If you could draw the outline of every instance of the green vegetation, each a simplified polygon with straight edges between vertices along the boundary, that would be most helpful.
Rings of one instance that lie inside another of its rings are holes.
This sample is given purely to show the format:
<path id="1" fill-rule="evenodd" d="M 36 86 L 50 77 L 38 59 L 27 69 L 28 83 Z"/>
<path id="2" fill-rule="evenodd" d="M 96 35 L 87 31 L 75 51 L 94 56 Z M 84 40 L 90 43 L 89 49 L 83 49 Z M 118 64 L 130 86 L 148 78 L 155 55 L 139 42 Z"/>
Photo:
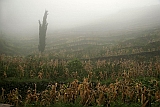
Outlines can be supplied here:
<path id="1" fill-rule="evenodd" d="M 45 52 L 41 54 L 34 50 L 36 47 L 36 39 L 26 40 L 22 39 L 19 43 L 24 45 L 17 45 L 14 38 L 12 42 L 5 38 L 0 39 L 0 45 L 2 45 L 2 53 L 0 56 L 0 87 L 3 89 L 0 93 L 0 103 L 8 103 L 16 106 L 37 107 L 42 107 L 46 106 L 51 107 L 84 107 L 82 106 L 95 107 L 105 106 L 112 107 L 142 107 L 160 107 L 160 44 L 160 29 L 155 29 L 148 32 L 141 32 L 139 35 L 131 34 L 127 36 L 125 35 L 111 37 L 103 36 L 96 37 L 92 36 L 76 36 L 55 37 L 48 39 Z M 5 43 L 11 43 L 13 48 L 16 45 L 22 47 L 18 47 L 13 50 L 18 52 L 17 55 L 13 54 L 6 54 L 13 52 L 10 50 L 6 51 L 8 45 Z M 27 50 L 31 54 L 24 54 Z M 28 41 L 32 42 L 28 46 Z M 27 47 L 31 45 L 31 48 Z"/>

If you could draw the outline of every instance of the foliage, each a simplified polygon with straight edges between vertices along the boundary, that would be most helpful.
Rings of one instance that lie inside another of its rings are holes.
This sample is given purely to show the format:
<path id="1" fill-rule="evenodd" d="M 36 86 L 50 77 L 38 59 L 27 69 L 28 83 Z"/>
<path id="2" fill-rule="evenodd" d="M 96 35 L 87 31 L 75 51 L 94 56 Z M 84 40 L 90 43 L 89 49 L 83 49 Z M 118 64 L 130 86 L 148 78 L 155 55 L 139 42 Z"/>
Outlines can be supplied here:
<path id="1" fill-rule="evenodd" d="M 42 54 L 35 53 L 27 56 L 11 56 L 3 54 L 0 55 L 0 85 L 2 90 L 0 94 L 0 103 L 8 103 L 12 104 L 16 106 L 37 107 L 51 106 L 60 107 L 71 107 L 94 106 L 92 107 L 108 106 L 112 107 L 119 106 L 143 107 L 152 106 L 158 107 L 160 99 L 160 76 L 159 33 L 151 32 L 153 33 L 148 32 L 145 36 L 139 37 L 121 42 L 115 42 L 111 41 L 106 37 L 70 37 L 73 39 L 62 38 L 54 39 L 53 51 L 50 46 L 46 47 L 46 51 Z M 137 39 L 141 38 L 141 40 Z"/>
<path id="2" fill-rule="evenodd" d="M 145 56 L 141 56 L 141 60 L 132 59 L 123 59 L 97 60 L 79 60 L 77 59 L 68 61 L 55 59 L 56 60 L 50 59 L 46 56 L 42 56 L 40 57 L 36 55 L 35 56 L 21 57 L 20 56 L 12 57 L 4 55 L 0 55 L 1 73 L 1 82 L 0 80 L 1 87 L 6 91 L 2 91 L 1 96 L 1 102 L 17 105 L 36 106 L 52 106 L 50 105 L 59 106 L 59 105 L 66 106 L 99 106 L 104 105 L 111 106 L 127 106 L 130 104 L 134 106 L 145 105 L 151 104 L 156 106 L 160 98 L 160 91 L 159 93 L 160 85 L 159 81 L 160 67 L 160 57 L 156 56 L 146 60 Z M 19 99 L 14 99 L 15 96 Z"/>
<path id="3" fill-rule="evenodd" d="M 70 73 L 73 72 L 78 72 L 82 71 L 83 67 L 81 62 L 77 59 L 71 61 L 67 64 L 66 68 L 67 67 Z"/>

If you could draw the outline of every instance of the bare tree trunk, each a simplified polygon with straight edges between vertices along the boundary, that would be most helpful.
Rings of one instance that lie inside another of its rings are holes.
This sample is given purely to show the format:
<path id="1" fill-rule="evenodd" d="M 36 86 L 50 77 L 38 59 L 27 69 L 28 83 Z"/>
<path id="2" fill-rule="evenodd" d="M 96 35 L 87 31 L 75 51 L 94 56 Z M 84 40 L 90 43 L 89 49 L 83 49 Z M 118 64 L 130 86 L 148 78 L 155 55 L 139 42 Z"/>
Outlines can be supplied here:
<path id="1" fill-rule="evenodd" d="M 46 33 L 48 24 L 46 20 L 47 19 L 48 11 L 45 11 L 43 18 L 43 22 L 42 25 L 39 19 L 39 43 L 38 48 L 41 53 L 45 50 L 45 48 L 46 42 L 45 44 L 46 37 Z"/>

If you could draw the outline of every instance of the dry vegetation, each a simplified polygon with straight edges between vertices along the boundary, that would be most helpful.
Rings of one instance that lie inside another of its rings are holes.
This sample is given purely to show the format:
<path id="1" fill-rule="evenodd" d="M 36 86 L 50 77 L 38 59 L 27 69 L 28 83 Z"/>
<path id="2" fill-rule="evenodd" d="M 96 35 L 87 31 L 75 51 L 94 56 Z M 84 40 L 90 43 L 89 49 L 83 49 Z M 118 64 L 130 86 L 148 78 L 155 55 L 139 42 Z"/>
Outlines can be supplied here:
<path id="1" fill-rule="evenodd" d="M 0 95 L 0 103 L 5 103 L 17 106 L 18 107 L 24 106 L 29 107 L 51 106 L 60 107 L 78 107 L 87 106 L 122 107 L 160 107 L 160 54 L 159 56 L 160 49 L 160 29 L 142 33 L 138 35 L 133 34 L 129 36 L 118 36 L 110 37 L 80 36 L 76 37 L 72 35 L 71 37 L 64 37 L 50 38 L 50 41 L 46 41 L 47 43 L 45 53 L 39 54 L 34 50 L 38 48 L 35 44 L 35 40 L 30 41 L 28 45 L 28 40 L 20 40 L 19 46 L 17 49 L 17 53 L 27 53 L 29 52 L 33 54 L 24 56 L 20 55 L 12 56 L 5 54 L 0 54 L 0 86 L 1 90 Z M 4 50 L 6 45 L 2 44 Z M 134 35 L 134 39 L 130 37 Z"/>
<path id="2" fill-rule="evenodd" d="M 2 90 L 0 99 L 1 103 L 6 103 L 17 106 L 27 106 L 33 104 L 36 106 L 50 106 L 59 103 L 67 104 L 70 103 L 74 104 L 78 103 L 82 106 L 104 106 L 109 107 L 113 105 L 117 102 L 121 104 L 125 104 L 136 103 L 144 107 L 151 107 L 151 105 L 160 104 L 160 85 L 159 81 L 160 73 L 160 58 L 155 56 L 147 61 L 139 61 L 127 59 L 114 60 L 110 61 L 104 60 L 90 61 L 92 60 L 82 61 L 76 60 L 70 61 L 58 60 L 49 60 L 44 56 L 40 56 L 36 55 L 28 58 L 16 56 L 16 57 L 2 55 L 0 56 L 1 62 L 1 81 L 11 78 L 15 79 L 19 78 L 20 80 L 27 79 L 35 79 L 40 80 L 47 79 L 54 82 L 48 84 L 45 90 L 37 91 L 38 90 L 36 82 L 33 87 L 28 87 L 26 94 L 20 95 L 18 88 L 11 89 L 8 87 L 1 87 Z M 9 92 L 6 88 L 10 89 Z"/>

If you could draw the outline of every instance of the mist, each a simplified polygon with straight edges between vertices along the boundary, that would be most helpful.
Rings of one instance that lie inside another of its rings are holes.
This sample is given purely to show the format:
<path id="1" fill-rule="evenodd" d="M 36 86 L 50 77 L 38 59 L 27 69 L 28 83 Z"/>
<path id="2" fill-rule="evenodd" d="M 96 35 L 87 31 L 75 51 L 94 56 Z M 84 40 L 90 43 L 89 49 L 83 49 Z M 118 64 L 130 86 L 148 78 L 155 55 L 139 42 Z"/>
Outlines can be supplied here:
<path id="1" fill-rule="evenodd" d="M 140 8 L 149 7 L 159 6 L 160 5 L 160 1 L 158 0 L 82 0 L 46 0 L 22 0 L 1 0 L 0 3 L 0 30 L 1 32 L 6 34 L 23 36 L 30 35 L 38 35 L 38 20 L 42 20 L 44 13 L 45 10 L 48 10 L 49 16 L 48 14 L 47 22 L 49 23 L 47 33 L 51 33 L 55 31 L 60 30 L 76 28 L 83 26 L 89 25 L 89 26 L 93 25 L 92 27 L 97 25 L 93 23 L 102 23 L 104 19 L 105 21 L 108 17 L 112 17 L 108 20 L 112 25 L 112 21 L 118 20 L 118 18 L 114 20 L 110 20 L 116 15 L 121 14 L 121 11 L 131 10 L 135 10 Z M 141 17 L 140 14 L 137 14 L 137 17 Z M 127 16 L 126 19 L 129 17 L 133 17 L 131 16 Z M 94 30 L 96 29 L 92 29 L 90 30 Z M 85 28 L 89 29 L 88 27 Z M 99 25 L 100 26 L 102 25 L 100 24 Z M 125 14 L 124 12 L 123 15 Z M 157 14 L 159 13 L 154 13 Z M 118 17 L 120 16 L 115 16 Z M 125 21 L 125 16 L 124 19 Z"/>

